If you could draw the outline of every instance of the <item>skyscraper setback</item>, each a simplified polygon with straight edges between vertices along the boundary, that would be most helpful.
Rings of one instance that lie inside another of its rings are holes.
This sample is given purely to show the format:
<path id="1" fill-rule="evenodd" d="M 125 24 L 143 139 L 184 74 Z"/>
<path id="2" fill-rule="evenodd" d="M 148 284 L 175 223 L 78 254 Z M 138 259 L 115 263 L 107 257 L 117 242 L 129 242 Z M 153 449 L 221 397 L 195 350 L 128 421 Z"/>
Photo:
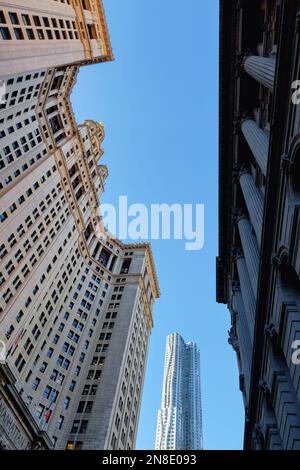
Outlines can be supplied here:
<path id="1" fill-rule="evenodd" d="M 0 10 L 0 31 L 1 77 L 5 91 L 0 103 L 0 192 L 1 200 L 0 221 L 1 243 L 0 251 L 1 263 L 0 339 L 5 341 L 7 350 L 6 363 L 1 374 L 9 387 L 0 390 L 0 405 L 10 419 L 21 438 L 16 440 L 0 416 L 0 448 L 17 449 L 50 446 L 56 449 L 134 449 L 145 370 L 149 336 L 153 325 L 152 315 L 155 299 L 160 295 L 150 245 L 146 243 L 126 245 L 110 236 L 102 229 L 99 202 L 108 172 L 107 167 L 98 163 L 103 153 L 101 146 L 104 136 L 103 124 L 88 120 L 78 126 L 73 115 L 69 97 L 77 76 L 79 65 L 109 61 L 113 59 L 103 7 L 100 0 L 87 0 L 78 2 L 42 0 L 33 5 L 6 3 Z M 18 406 L 12 406 L 8 392 L 12 388 Z"/>
<path id="2" fill-rule="evenodd" d="M 185 343 L 182 337 L 176 333 L 167 336 L 166 347 L 161 408 L 158 412 L 157 422 L 156 445 L 156 450 L 201 450 L 203 446 L 202 413 L 201 398 L 200 371 L 200 352 L 196 344 L 192 342 Z"/>

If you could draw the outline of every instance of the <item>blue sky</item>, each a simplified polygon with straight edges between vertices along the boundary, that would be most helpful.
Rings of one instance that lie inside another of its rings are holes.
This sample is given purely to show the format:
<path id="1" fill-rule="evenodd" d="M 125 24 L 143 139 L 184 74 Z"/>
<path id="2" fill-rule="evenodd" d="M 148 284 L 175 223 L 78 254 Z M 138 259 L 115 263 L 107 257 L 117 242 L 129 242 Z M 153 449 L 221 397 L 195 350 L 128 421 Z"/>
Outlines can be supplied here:
<path id="1" fill-rule="evenodd" d="M 181 203 L 205 203 L 205 245 L 203 250 L 196 252 L 185 250 L 184 241 L 153 241 L 152 245 L 162 297 L 157 301 L 154 314 L 155 326 L 153 330 L 150 347 L 137 444 L 138 449 L 154 449 L 157 410 L 160 405 L 165 343 L 166 336 L 172 332 L 179 332 L 186 341 L 196 341 L 201 348 L 201 367 L 204 444 L 205 449 L 242 449 L 244 419 L 242 398 L 238 388 L 238 374 L 234 352 L 227 342 L 227 332 L 230 325 L 229 314 L 225 307 L 215 303 L 215 259 L 217 252 L 218 221 L 217 216 L 218 152 L 218 0 L 188 0 L 184 2 L 177 0 L 105 0 L 105 7 L 115 59 L 112 63 L 96 65 L 82 68 L 72 96 L 77 121 L 92 119 L 104 122 L 106 135 L 103 147 L 105 151 L 102 162 L 108 165 L 110 173 L 102 201 L 117 204 L 119 195 L 128 195 L 128 203 Z"/>

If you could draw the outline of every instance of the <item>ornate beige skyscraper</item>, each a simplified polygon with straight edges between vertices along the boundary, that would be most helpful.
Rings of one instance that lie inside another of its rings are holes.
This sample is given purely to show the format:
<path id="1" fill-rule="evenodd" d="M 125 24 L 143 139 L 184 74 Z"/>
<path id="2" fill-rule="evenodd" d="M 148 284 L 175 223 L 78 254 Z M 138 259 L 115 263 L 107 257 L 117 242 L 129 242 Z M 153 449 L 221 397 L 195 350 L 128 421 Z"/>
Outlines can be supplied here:
<path id="1" fill-rule="evenodd" d="M 28 432 L 22 428 L 22 408 L 25 402 L 38 440 L 46 433 L 50 438 L 54 449 L 129 449 L 134 448 L 144 376 L 149 336 L 153 325 L 152 314 L 154 303 L 159 293 L 153 260 L 149 244 L 126 245 L 108 236 L 101 228 L 99 202 L 108 172 L 106 166 L 98 163 L 103 153 L 101 146 L 104 136 L 103 125 L 89 120 L 77 126 L 68 99 L 78 71 L 78 65 L 111 60 L 112 56 L 103 8 L 100 1 L 50 1 L 28 2 L 22 1 L 22 8 L 15 2 L 6 3 L 0 11 L 0 71 L 3 79 L 0 109 L 0 197 L 1 264 L 0 339 L 6 343 L 7 354 L 5 367 L 9 369 L 8 383 L 12 383 L 17 396 L 21 397 L 19 414 L 8 409 L 20 433 Z M 24 445 L 17 445 L 0 419 L 3 432 L 0 437 L 1 445 L 10 448 L 27 448 L 34 444 L 31 437 Z M 4 405 L 9 408 L 7 396 Z"/>
<path id="2" fill-rule="evenodd" d="M 11 0 L 1 5 L 0 18 L 0 76 L 5 76 L 9 74 L 20 73 L 51 67 L 58 67 L 67 65 L 95 63 L 112 60 L 112 54 L 102 1 L 98 0 L 43 0 L 35 1 L 23 0 L 19 2 Z"/>

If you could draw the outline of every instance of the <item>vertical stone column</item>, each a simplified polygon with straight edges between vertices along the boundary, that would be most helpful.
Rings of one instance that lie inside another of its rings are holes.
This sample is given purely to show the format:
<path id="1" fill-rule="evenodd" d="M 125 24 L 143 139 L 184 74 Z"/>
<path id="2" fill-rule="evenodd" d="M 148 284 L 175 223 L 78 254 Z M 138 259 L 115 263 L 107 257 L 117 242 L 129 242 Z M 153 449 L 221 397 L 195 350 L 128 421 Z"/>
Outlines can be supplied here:
<path id="1" fill-rule="evenodd" d="M 257 81 L 267 88 L 271 91 L 273 91 L 275 78 L 276 59 L 272 57 L 264 57 L 252 55 L 247 55 L 243 62 L 243 67 L 245 71 Z"/>
<path id="2" fill-rule="evenodd" d="M 243 120 L 241 126 L 241 130 L 251 150 L 253 155 L 259 166 L 263 174 L 266 176 L 267 172 L 268 158 L 269 143 L 269 139 L 265 132 L 258 126 L 254 120 L 246 118 L 248 119 Z"/>
<path id="3" fill-rule="evenodd" d="M 255 185 L 253 177 L 250 173 L 245 171 L 240 174 L 240 183 L 249 214 L 250 219 L 256 235 L 258 242 L 260 246 L 261 240 L 262 228 L 263 216 L 263 212 L 264 198 L 262 193 L 259 188 Z"/>
<path id="4" fill-rule="evenodd" d="M 250 335 L 251 343 L 253 343 L 254 331 L 255 319 L 256 307 L 256 303 L 251 284 L 244 256 L 242 253 L 238 253 L 235 259 L 238 272 L 241 289 L 241 292 L 244 306 Z"/>
<path id="5" fill-rule="evenodd" d="M 251 379 L 251 373 L 252 351 L 252 343 L 246 314 L 242 296 L 239 284 L 237 282 L 233 287 L 232 305 L 233 309 L 237 314 L 237 332 L 239 340 L 240 348 L 241 359 L 242 363 L 245 382 L 246 391 L 247 399 L 249 396 L 250 385 Z"/>
<path id="6" fill-rule="evenodd" d="M 242 246 L 251 283 L 255 299 L 257 295 L 258 282 L 259 268 L 259 246 L 256 238 L 253 233 L 251 225 L 248 219 L 244 216 L 240 216 L 237 222 L 239 232 Z"/>

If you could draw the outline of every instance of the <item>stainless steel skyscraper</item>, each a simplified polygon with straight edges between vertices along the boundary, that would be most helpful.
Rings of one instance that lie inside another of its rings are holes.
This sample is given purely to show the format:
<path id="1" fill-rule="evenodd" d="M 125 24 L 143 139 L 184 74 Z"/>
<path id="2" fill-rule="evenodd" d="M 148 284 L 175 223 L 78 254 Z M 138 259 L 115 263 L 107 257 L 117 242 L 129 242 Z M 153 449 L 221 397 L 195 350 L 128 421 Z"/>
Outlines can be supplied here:
<path id="1" fill-rule="evenodd" d="M 185 343 L 182 337 L 178 333 L 174 333 L 167 336 L 166 346 L 161 407 L 158 412 L 156 439 L 156 450 L 198 450 L 203 448 L 202 416 L 201 397 L 200 374 L 200 352 L 196 343 L 191 342 Z"/>

